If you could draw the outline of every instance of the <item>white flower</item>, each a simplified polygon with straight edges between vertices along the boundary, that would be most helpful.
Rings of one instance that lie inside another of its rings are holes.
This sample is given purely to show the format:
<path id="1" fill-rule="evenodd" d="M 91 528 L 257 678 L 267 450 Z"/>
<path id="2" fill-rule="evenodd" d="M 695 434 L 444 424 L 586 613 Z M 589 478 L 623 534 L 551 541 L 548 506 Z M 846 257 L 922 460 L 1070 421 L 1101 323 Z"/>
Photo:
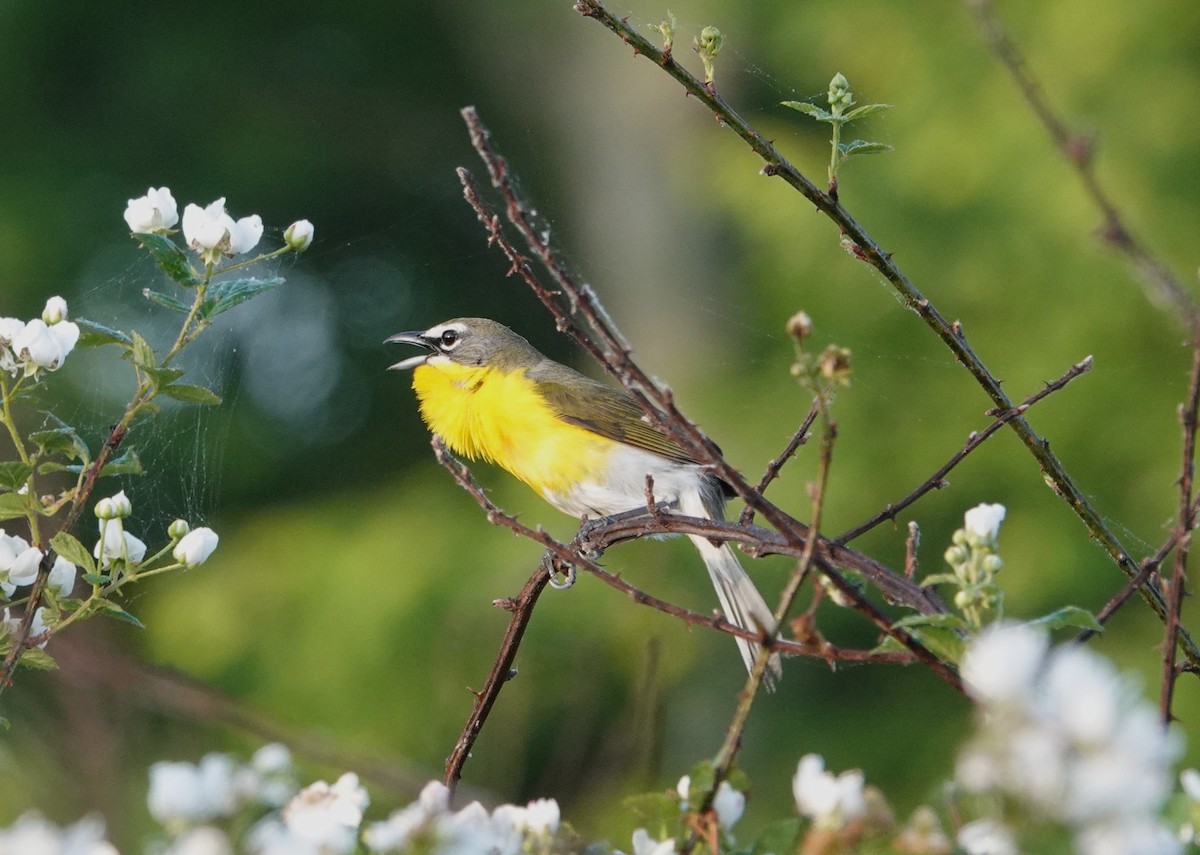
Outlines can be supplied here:
<path id="1" fill-rule="evenodd" d="M 284 807 L 282 814 L 284 825 L 294 835 L 332 853 L 349 853 L 354 849 L 358 831 L 369 797 L 354 773 L 345 773 L 332 786 L 321 780 L 304 789 Z"/>
<path id="2" fill-rule="evenodd" d="M 722 781 L 714 795 L 713 808 L 717 818 L 718 824 L 721 828 L 729 829 L 741 818 L 745 808 L 745 794 L 735 789 L 726 781 Z"/>
<path id="3" fill-rule="evenodd" d="M 652 840 L 645 828 L 640 828 L 633 831 L 632 840 L 633 855 L 673 855 L 675 851 L 675 842 L 673 838 L 662 841 Z"/>
<path id="4" fill-rule="evenodd" d="M 129 200 L 123 217 L 132 233 L 148 233 L 166 230 L 175 225 L 179 220 L 177 204 L 168 187 L 157 188 L 150 187 L 144 196 Z"/>
<path id="5" fill-rule="evenodd" d="M 0 829 L 0 855 L 118 855 L 116 848 L 106 841 L 103 821 L 94 817 L 87 817 L 70 826 L 61 829 L 34 811 L 23 813 L 8 829 Z"/>
<path id="6" fill-rule="evenodd" d="M 524 828 L 527 832 L 538 835 L 553 836 L 559 828 L 561 817 L 560 809 L 555 799 L 538 799 L 528 803 L 526 810 Z"/>
<path id="7" fill-rule="evenodd" d="M 15 557 L 8 571 L 8 578 L 9 584 L 20 586 L 32 585 L 37 577 L 39 565 L 43 554 L 39 548 L 30 546 Z"/>
<path id="8" fill-rule="evenodd" d="M 300 252 L 305 250 L 311 245 L 315 230 L 313 224 L 305 218 L 295 222 L 288 227 L 284 234 L 284 242 L 295 251 Z"/>
<path id="9" fill-rule="evenodd" d="M 47 300 L 43 310 L 42 317 L 43 322 L 50 326 L 55 325 L 67 319 L 68 311 L 68 307 L 66 301 L 60 296 L 53 296 Z"/>
<path id="10" fill-rule="evenodd" d="M 1200 802 L 1200 771 L 1194 768 L 1189 768 L 1182 771 L 1179 776 L 1181 787 L 1185 795 L 1194 802 Z"/>
<path id="11" fill-rule="evenodd" d="M 846 771 L 835 777 L 824 769 L 824 760 L 820 755 L 810 754 L 801 758 L 793 782 L 793 793 L 799 812 L 823 827 L 838 829 L 844 827 L 866 815 L 866 801 L 863 793 L 864 777 L 860 770 Z"/>
<path id="12" fill-rule="evenodd" d="M 146 544 L 138 538 L 124 530 L 122 520 L 118 518 L 109 520 L 99 520 L 99 527 L 101 538 L 94 547 L 93 554 L 100 562 L 102 567 L 106 567 L 114 560 L 122 559 L 133 565 L 142 562 L 146 552 Z"/>
<path id="13" fill-rule="evenodd" d="M 218 545 L 219 537 L 211 528 L 202 527 L 193 530 L 186 534 L 175 547 L 172 554 L 175 560 L 190 568 L 197 566 L 205 562 Z"/>
<path id="14" fill-rule="evenodd" d="M 202 254 L 220 252 L 230 256 L 248 252 L 256 246 L 264 230 L 260 215 L 253 215 L 234 221 L 225 210 L 225 198 L 221 197 L 205 208 L 192 204 L 187 205 L 183 213 L 182 227 L 185 239 L 191 248 Z"/>
<path id="15" fill-rule="evenodd" d="M 973 643 L 964 657 L 962 673 L 969 692 L 981 708 L 980 732 L 959 757 L 958 780 L 969 791 L 999 793 L 1038 816 L 1067 825 L 1074 833 L 1075 850 L 1083 855 L 1175 852 L 1158 846 L 1168 838 L 1158 816 L 1171 790 L 1170 765 L 1182 749 L 1177 731 L 1163 729 L 1154 706 L 1141 700 L 1136 684 L 1120 675 L 1107 660 L 1087 648 L 1068 644 L 1047 653 L 1044 635 L 1025 626 L 991 629 Z M 970 852 L 1011 851 L 990 848 L 993 838 L 981 833 L 976 849 L 960 836 L 959 843 Z"/>
<path id="16" fill-rule="evenodd" d="M 1077 851 L 1082 855 L 1178 855 L 1183 851 L 1181 843 L 1162 823 L 1147 817 L 1134 820 L 1114 819 L 1091 826 L 1080 835 L 1077 841 Z"/>
<path id="17" fill-rule="evenodd" d="M 47 584 L 61 597 L 69 597 L 73 589 L 78 567 L 60 556 L 57 556 L 48 577 Z"/>
<path id="18" fill-rule="evenodd" d="M 964 525 L 969 540 L 973 538 L 977 543 L 986 544 L 994 544 L 998 536 L 999 528 L 1006 515 L 1006 510 L 1004 506 L 999 504 L 981 504 L 965 512 Z"/>
<path id="19" fill-rule="evenodd" d="M 989 819 L 981 819 L 963 825 L 955 836 L 958 843 L 968 855 L 1018 855 L 1018 850 L 1010 831 L 1000 823 Z"/>
<path id="20" fill-rule="evenodd" d="M 963 658 L 960 672 L 967 691 L 976 702 L 1000 704 L 1022 704 L 1028 701 L 1048 647 L 1048 640 L 1044 633 L 1027 626 L 990 627 L 971 644 Z"/>
<path id="21" fill-rule="evenodd" d="M 163 855 L 234 855 L 234 850 L 228 838 L 223 831 L 211 826 L 201 826 L 189 830 L 175 839 Z"/>
<path id="22" fill-rule="evenodd" d="M 128 517 L 132 512 L 131 503 L 123 490 L 116 494 L 98 501 L 94 509 L 95 516 L 99 519 L 104 520 L 118 519 Z"/>
<path id="23" fill-rule="evenodd" d="M 80 332 L 78 326 L 72 322 L 64 321 L 48 326 L 42 319 L 37 318 L 28 322 L 12 342 L 11 349 L 16 359 L 23 363 L 27 374 L 31 374 L 40 369 L 52 371 L 57 370 L 74 347 L 78 340 Z"/>
<path id="24" fill-rule="evenodd" d="M 25 553 L 29 548 L 29 543 L 20 537 L 5 534 L 4 529 L 0 528 L 0 588 L 4 591 L 5 595 L 11 597 L 17 587 L 17 583 L 10 580 L 10 573 L 18 557 Z"/>
<path id="25" fill-rule="evenodd" d="M 209 753 L 197 764 L 186 762 L 159 762 L 152 765 L 149 771 L 148 809 L 153 818 L 169 830 L 177 830 L 192 824 L 232 815 L 238 807 L 234 782 L 235 765 L 227 755 Z"/>

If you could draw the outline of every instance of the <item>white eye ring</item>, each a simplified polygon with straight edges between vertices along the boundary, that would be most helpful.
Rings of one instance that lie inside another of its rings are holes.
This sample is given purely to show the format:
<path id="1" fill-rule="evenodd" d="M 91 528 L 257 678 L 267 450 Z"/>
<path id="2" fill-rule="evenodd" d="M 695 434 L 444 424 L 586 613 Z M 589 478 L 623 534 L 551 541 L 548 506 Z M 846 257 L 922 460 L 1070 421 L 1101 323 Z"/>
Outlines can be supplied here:
<path id="1" fill-rule="evenodd" d="M 451 350 L 459 344 L 460 335 L 458 330 L 451 328 L 443 331 L 438 338 L 439 348 L 445 351 Z"/>

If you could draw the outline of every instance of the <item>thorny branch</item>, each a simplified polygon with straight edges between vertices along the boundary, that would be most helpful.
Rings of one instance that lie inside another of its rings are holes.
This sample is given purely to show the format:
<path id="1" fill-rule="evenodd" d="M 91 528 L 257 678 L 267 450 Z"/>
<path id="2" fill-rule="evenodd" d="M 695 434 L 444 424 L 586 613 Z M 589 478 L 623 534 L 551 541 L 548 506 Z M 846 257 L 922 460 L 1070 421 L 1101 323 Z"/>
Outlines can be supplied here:
<path id="1" fill-rule="evenodd" d="M 1182 454 L 1178 518 L 1175 530 L 1177 541 L 1169 586 L 1165 584 L 1169 609 L 1163 644 L 1163 666 L 1160 702 L 1160 714 L 1164 725 L 1171 723 L 1173 694 L 1178 673 L 1176 662 L 1176 638 L 1179 633 L 1192 531 L 1196 523 L 1193 504 L 1195 457 L 1198 413 L 1200 409 L 1200 317 L 1193 330 L 1193 362 L 1190 375 L 1188 401 L 1179 409 L 1182 432 Z"/>
<path id="2" fill-rule="evenodd" d="M 834 538 L 834 543 L 845 544 L 857 538 L 886 520 L 894 520 L 898 513 L 932 490 L 939 489 L 945 484 L 945 476 L 986 440 L 1012 419 L 1023 414 L 1036 403 L 1066 386 L 1072 380 L 1092 369 L 1093 358 L 1089 356 L 1072 366 L 1058 379 L 1048 383 L 1040 390 L 1027 398 L 1015 408 L 998 414 L 993 410 L 989 414 L 995 415 L 995 420 L 982 431 L 972 433 L 963 447 L 916 489 L 899 501 L 889 504 L 881 511 L 869 519 Z"/>
<path id="3" fill-rule="evenodd" d="M 1000 64 L 1008 71 L 1021 94 L 1056 146 L 1075 170 L 1086 192 L 1102 215 L 1101 238 L 1123 255 L 1134 273 L 1142 281 L 1147 296 L 1152 302 L 1167 310 L 1184 326 L 1193 326 L 1199 308 L 1194 297 L 1179 281 L 1169 268 L 1134 236 L 1096 174 L 1094 141 L 1086 135 L 1073 131 L 1049 104 L 1039 83 L 998 17 L 992 0 L 965 0 L 989 49 Z"/>
<path id="4" fill-rule="evenodd" d="M 891 258 L 837 200 L 810 181 L 736 111 L 718 95 L 630 25 L 627 20 L 612 13 L 600 0 L 579 0 L 573 4 L 575 11 L 604 25 L 637 55 L 647 58 L 680 83 L 687 93 L 713 112 L 719 124 L 732 130 L 764 161 L 763 174 L 779 177 L 799 192 L 840 228 L 841 234 L 857 248 L 855 255 L 877 269 L 905 306 L 915 312 L 967 370 L 1001 413 L 1015 409 L 999 381 L 985 366 L 969 344 L 960 322 L 949 323 Z M 1007 422 L 1038 463 L 1048 484 L 1082 521 L 1092 538 L 1101 544 L 1112 560 L 1128 578 L 1137 578 L 1141 568 L 1078 486 L 1045 440 L 1037 433 L 1023 416 L 1017 415 Z M 1137 591 L 1165 624 L 1169 609 L 1158 583 L 1151 577 L 1142 581 Z M 1181 629 L 1177 639 L 1192 666 L 1200 666 L 1200 649 L 1187 632 Z M 747 497 L 734 485 L 741 499 Z"/>
<path id="5" fill-rule="evenodd" d="M 760 554 L 787 553 L 792 547 L 775 533 L 752 526 L 750 532 L 727 523 L 662 513 L 584 524 L 572 544 L 561 543 L 540 529 L 529 528 L 494 504 L 462 463 L 452 456 L 437 435 L 431 440 L 436 458 L 484 510 L 489 521 L 542 544 L 548 551 L 517 597 L 495 603 L 513 614 L 491 671 L 483 688 L 476 692 L 472 711 L 447 761 L 443 782 L 454 790 L 473 745 L 505 683 L 514 675 L 512 664 L 539 595 L 553 574 L 569 566 L 580 568 L 639 603 L 681 619 L 689 626 L 698 625 L 761 643 L 766 650 L 787 655 L 810 655 L 832 664 L 837 661 L 908 664 L 918 660 L 910 651 L 877 652 L 839 648 L 823 640 L 791 642 L 780 639 L 766 639 L 719 616 L 705 616 L 649 595 L 599 566 L 590 556 L 599 554 L 607 546 L 647 534 L 695 533 L 721 540 L 740 538 L 753 543 L 757 532 L 765 536 Z M 926 614 L 942 605 L 931 594 L 914 585 L 912 606 Z M 850 556 L 870 572 L 895 575 L 870 559 L 843 547 L 835 552 L 843 560 Z M 827 562 L 834 553 L 827 542 L 813 539 L 808 561 Z M 943 666 L 935 670 L 955 688 L 962 691 L 955 675 Z"/>

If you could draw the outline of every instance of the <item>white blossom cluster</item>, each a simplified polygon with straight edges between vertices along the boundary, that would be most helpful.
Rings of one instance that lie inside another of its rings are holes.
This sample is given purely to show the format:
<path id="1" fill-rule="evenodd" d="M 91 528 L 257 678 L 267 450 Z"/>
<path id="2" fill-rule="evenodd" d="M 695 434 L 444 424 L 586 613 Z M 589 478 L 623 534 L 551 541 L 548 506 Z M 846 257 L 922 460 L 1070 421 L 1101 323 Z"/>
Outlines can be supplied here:
<path id="1" fill-rule="evenodd" d="M 1067 645 L 1051 650 L 1046 635 L 1031 627 L 1013 625 L 986 630 L 968 649 L 961 666 L 963 681 L 982 712 L 978 733 L 961 754 L 957 766 L 957 780 L 967 791 L 1005 795 L 1031 817 L 1064 824 L 1072 832 L 1079 855 L 1171 855 L 1180 851 L 1179 841 L 1158 818 L 1172 787 L 1171 764 L 1182 748 L 1177 732 L 1163 727 L 1153 706 L 1143 701 L 1134 682 L 1120 675 L 1108 660 L 1084 647 Z M 998 855 L 1018 851 L 1010 831 L 995 821 L 987 820 L 962 827 L 958 842 L 968 853 Z"/>
<path id="2" fill-rule="evenodd" d="M 8 829 L 0 829 L 0 855 L 118 855 L 118 850 L 105 839 L 105 824 L 96 817 L 87 817 L 65 828 L 61 828 L 44 818 L 34 810 L 21 815 Z"/>
<path id="3" fill-rule="evenodd" d="M 746 801 L 745 794 L 731 786 L 728 781 L 722 781 L 713 796 L 712 809 L 716 817 L 718 827 L 724 831 L 731 829 L 739 820 L 744 812 Z M 662 840 L 653 839 L 645 828 L 637 828 L 632 835 L 632 855 L 669 855 L 676 851 L 676 841 L 673 837 Z M 679 809 L 685 812 L 689 810 L 690 775 L 684 775 L 679 780 L 675 788 L 679 801 Z"/>
<path id="4" fill-rule="evenodd" d="M 239 763 L 229 755 L 211 752 L 195 764 L 185 761 L 156 763 L 150 767 L 147 803 L 150 814 L 172 837 L 169 855 L 231 855 L 235 848 L 224 832 L 214 824 L 232 817 L 247 806 L 275 809 L 285 804 L 295 795 L 297 788 L 290 752 L 281 744 L 269 744 L 256 751 L 248 763 Z"/>
<path id="5" fill-rule="evenodd" d="M 516 855 L 520 853 L 546 851 L 559 828 L 561 818 L 558 803 L 552 799 L 537 799 L 523 807 L 509 804 L 501 805 L 490 812 L 476 801 L 455 812 L 450 811 L 450 792 L 442 783 L 434 781 L 424 787 L 417 801 L 391 814 L 386 820 L 369 824 L 363 829 L 362 839 L 369 852 L 378 854 L 417 851 L 431 855 L 472 855 L 479 852 L 488 855 Z"/>
<path id="6" fill-rule="evenodd" d="M 124 520 L 132 514 L 132 505 L 123 490 L 113 496 L 101 499 L 95 506 L 94 512 L 99 521 L 100 537 L 93 550 L 93 555 L 97 558 L 102 569 L 119 560 L 129 565 L 136 565 L 144 560 L 147 549 L 146 542 L 125 530 Z M 172 553 L 176 561 L 189 568 L 197 566 L 207 560 L 218 545 L 219 537 L 211 528 L 202 527 L 192 530 L 185 520 L 177 520 L 168 528 L 172 538 L 179 538 Z"/>
<path id="7" fill-rule="evenodd" d="M 16 377 L 19 373 L 27 377 L 35 377 L 42 371 L 55 371 L 61 367 L 67 356 L 74 348 L 81 334 L 78 325 L 67 320 L 67 303 L 62 297 L 54 296 L 47 301 L 40 317 L 25 321 L 11 317 L 0 317 L 0 370 Z"/>
<path id="8" fill-rule="evenodd" d="M 181 227 L 186 245 L 211 263 L 221 256 L 230 257 L 250 252 L 258 245 L 264 230 L 261 215 L 255 214 L 235 220 L 227 213 L 225 196 L 205 206 L 190 203 L 184 208 Z M 133 234 L 168 233 L 180 220 L 178 206 L 169 188 L 150 187 L 144 196 L 129 200 L 123 218 Z M 296 252 L 306 250 L 313 240 L 314 227 L 307 219 L 292 224 L 285 232 L 285 243 Z"/>

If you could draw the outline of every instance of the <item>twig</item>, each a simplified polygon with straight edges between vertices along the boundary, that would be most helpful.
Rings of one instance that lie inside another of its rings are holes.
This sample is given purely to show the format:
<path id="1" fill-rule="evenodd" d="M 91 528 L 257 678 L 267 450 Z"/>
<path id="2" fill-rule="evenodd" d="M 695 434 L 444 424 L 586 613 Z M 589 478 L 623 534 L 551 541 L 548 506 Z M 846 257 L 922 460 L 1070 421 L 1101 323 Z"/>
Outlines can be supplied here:
<path id="1" fill-rule="evenodd" d="M 1200 318 L 1193 329 L 1193 362 L 1190 375 L 1188 400 L 1180 409 L 1182 436 L 1182 457 L 1179 484 L 1179 509 L 1176 527 L 1177 542 L 1170 585 L 1167 590 L 1169 609 L 1164 638 L 1162 681 L 1160 699 L 1160 714 L 1165 727 L 1172 721 L 1172 702 L 1178 671 L 1176 666 L 1177 636 L 1180 630 L 1180 621 L 1186 585 L 1186 573 L 1192 533 L 1195 523 L 1192 507 L 1198 410 L 1200 410 Z"/>
<path id="2" fill-rule="evenodd" d="M 894 520 L 897 514 L 927 493 L 944 485 L 944 477 L 985 441 L 1011 420 L 1023 414 L 1033 405 L 1053 393 L 1065 387 L 1069 382 L 1092 368 L 1094 359 L 1089 356 L 1074 365 L 1063 375 L 1026 399 L 1015 408 L 1001 413 L 981 432 L 972 432 L 965 445 L 922 484 L 904 498 L 887 506 L 874 516 L 833 539 L 836 544 L 846 544 L 887 520 Z"/>
<path id="3" fill-rule="evenodd" d="M 1198 309 L 1195 298 L 1179 281 L 1167 266 L 1144 246 L 1126 226 L 1120 212 L 1100 182 L 1095 170 L 1094 141 L 1070 129 L 1049 104 L 1041 86 L 997 15 L 992 0 L 966 0 L 966 5 L 974 16 L 985 43 L 1001 66 L 1007 70 L 1021 94 L 1056 146 L 1076 172 L 1087 194 L 1099 210 L 1103 219 L 1101 238 L 1121 253 L 1142 283 L 1147 297 L 1154 303 L 1166 309 L 1184 326 L 1192 326 Z"/>
<path id="4" fill-rule="evenodd" d="M 763 494 L 772 481 L 778 477 L 783 466 L 809 438 L 809 430 L 819 411 L 819 399 L 814 399 L 807 414 L 779 456 L 770 461 L 759 483 L 755 488 L 756 493 Z M 739 517 L 739 524 L 744 525 L 750 524 L 753 520 L 754 515 L 753 508 L 746 506 Z"/>
<path id="5" fill-rule="evenodd" d="M 0 668 L 0 696 L 12 682 L 13 676 L 23 654 L 40 642 L 37 638 L 31 636 L 32 623 L 43 598 L 49 575 L 55 562 L 55 554 L 48 546 L 48 542 L 35 544 L 43 553 L 36 578 L 29 595 L 19 624 L 12 636 L 12 645 Z M 66 515 L 58 527 L 58 531 L 70 531 L 78 519 L 101 471 L 126 436 L 131 418 L 130 408 L 127 408 L 125 415 L 111 430 L 95 459 L 86 471 L 82 486 L 77 493 Z"/>
<path id="6" fill-rule="evenodd" d="M 802 524 L 753 491 L 742 475 L 726 462 L 716 445 L 676 408 L 672 394 L 649 377 L 631 357 L 630 350 L 609 319 L 590 287 L 578 285 L 555 251 L 534 226 L 510 179 L 507 164 L 491 144 L 490 135 L 472 107 L 461 110 L 474 146 L 486 164 L 494 184 L 506 200 L 506 214 L 554 280 L 560 293 L 539 286 L 533 290 L 557 320 L 559 327 L 581 343 L 630 394 L 649 419 L 701 463 L 710 467 L 740 498 L 760 514 L 796 547 L 803 548 L 807 531 Z M 880 611 L 832 567 L 820 565 L 819 569 L 865 617 L 908 649 L 953 687 L 960 688 L 959 676 L 905 630 L 895 628 Z M 489 231 L 490 241 L 506 245 L 496 218 L 476 192 L 467 170 L 458 170 L 468 199 Z M 518 264 L 520 254 L 510 247 L 504 250 L 518 272 L 535 279 L 527 264 Z M 578 313 L 600 341 L 595 344 L 571 318 Z M 560 297 L 567 301 L 569 308 L 561 306 Z"/>
<path id="7" fill-rule="evenodd" d="M 726 780 L 732 770 L 752 708 L 770 658 L 770 650 L 765 646 L 760 648 L 713 764 L 713 783 L 696 809 L 696 814 L 704 819 L 712 833 L 716 833 L 716 818 L 712 811 L 715 795 L 722 781 Z M 825 424 L 822 439 L 817 478 L 812 490 L 811 533 L 804 550 L 780 598 L 775 614 L 775 626 L 781 626 L 811 568 L 822 517 L 834 442 L 837 434 L 836 424 L 831 421 L 823 399 L 818 398 L 814 405 L 823 418 Z M 694 829 L 679 851 L 686 855 L 694 849 L 701 836 L 699 829 Z"/>
<path id="8" fill-rule="evenodd" d="M 960 323 L 949 323 L 891 258 L 836 199 L 820 190 L 722 99 L 675 62 L 663 64 L 661 50 L 597 0 L 579 0 L 573 4 L 576 11 L 601 23 L 633 50 L 635 56 L 643 56 L 677 80 L 689 94 L 714 113 L 720 125 L 734 131 L 764 162 L 763 173 L 781 178 L 808 199 L 839 228 L 841 232 L 856 248 L 855 255 L 876 268 L 908 309 L 914 311 L 968 371 L 1001 413 L 1014 409 L 1014 405 L 995 378 L 971 348 Z M 1022 416 L 1014 416 L 1008 423 L 1037 462 L 1051 487 L 1082 521 L 1092 538 L 1098 541 L 1121 571 L 1131 578 L 1138 576 L 1138 565 L 1044 440 Z M 1158 586 L 1149 578 L 1139 588 L 1139 593 L 1161 620 L 1166 621 L 1167 606 Z M 1200 666 L 1200 649 L 1187 633 L 1180 631 L 1178 638 L 1191 664 Z"/>

